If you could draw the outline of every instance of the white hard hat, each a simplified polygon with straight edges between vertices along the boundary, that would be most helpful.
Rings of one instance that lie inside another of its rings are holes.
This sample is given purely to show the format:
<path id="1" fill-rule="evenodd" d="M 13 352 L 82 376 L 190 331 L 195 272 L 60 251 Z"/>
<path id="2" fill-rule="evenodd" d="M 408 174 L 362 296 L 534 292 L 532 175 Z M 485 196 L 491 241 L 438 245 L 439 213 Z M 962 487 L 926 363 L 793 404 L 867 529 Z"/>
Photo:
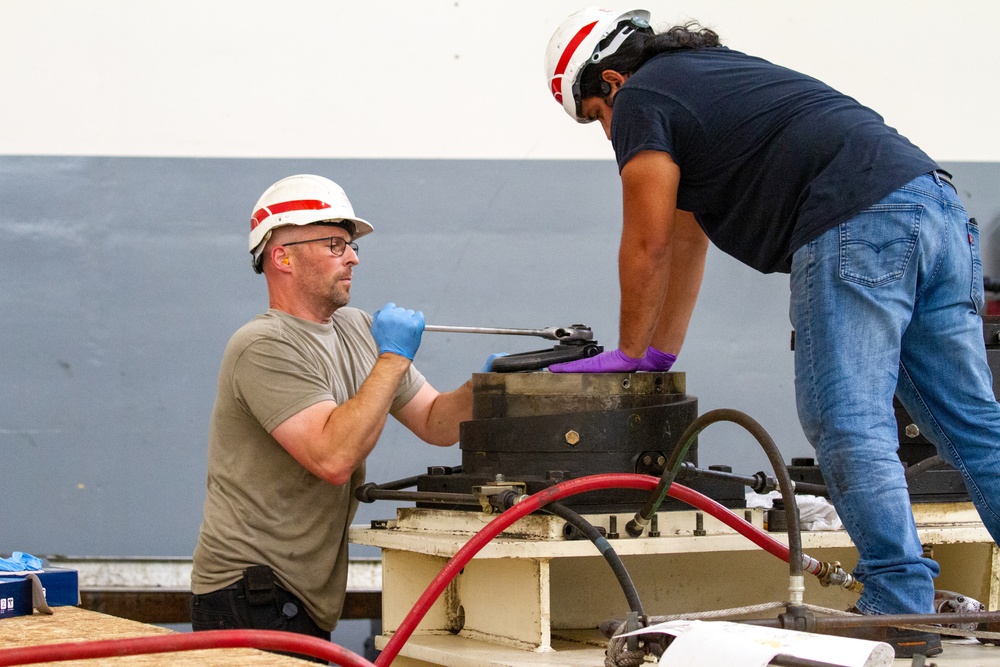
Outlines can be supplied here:
<path id="1" fill-rule="evenodd" d="M 624 30 L 602 50 L 598 51 L 598 45 L 613 32 L 623 22 L 635 22 L 637 26 L 648 26 L 651 14 L 643 8 L 620 12 L 595 7 L 580 10 L 566 18 L 554 33 L 549 42 L 545 57 L 546 79 L 551 93 L 571 117 L 582 123 L 590 122 L 581 116 L 578 108 L 579 78 L 584 67 L 589 63 L 595 63 L 615 53 L 632 31 Z"/>
<path id="2" fill-rule="evenodd" d="M 335 222 L 348 221 L 353 223 L 352 241 L 373 231 L 372 225 L 363 219 L 356 217 L 352 206 L 344 190 L 336 183 L 322 176 L 303 174 L 287 177 L 271 185 L 261 196 L 254 207 L 250 222 L 249 249 L 252 254 L 252 263 L 255 270 L 261 272 L 260 257 L 273 229 L 289 225 L 306 225 L 323 222 Z"/>

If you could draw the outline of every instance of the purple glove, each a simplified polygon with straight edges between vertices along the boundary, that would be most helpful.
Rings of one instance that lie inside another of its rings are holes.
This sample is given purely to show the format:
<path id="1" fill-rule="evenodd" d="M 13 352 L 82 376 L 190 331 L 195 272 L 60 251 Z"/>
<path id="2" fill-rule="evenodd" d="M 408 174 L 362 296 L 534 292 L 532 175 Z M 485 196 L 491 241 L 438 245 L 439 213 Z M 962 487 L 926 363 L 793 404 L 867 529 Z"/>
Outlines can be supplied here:
<path id="1" fill-rule="evenodd" d="M 668 372 L 677 359 L 676 355 L 663 352 L 651 346 L 647 348 L 645 357 L 641 360 L 637 370 L 639 371 L 662 372 Z"/>
<path id="2" fill-rule="evenodd" d="M 631 372 L 636 371 L 642 359 L 628 357 L 618 349 L 601 353 L 593 357 L 581 359 L 576 361 L 554 364 L 548 367 L 551 372 L 558 373 L 610 373 Z"/>

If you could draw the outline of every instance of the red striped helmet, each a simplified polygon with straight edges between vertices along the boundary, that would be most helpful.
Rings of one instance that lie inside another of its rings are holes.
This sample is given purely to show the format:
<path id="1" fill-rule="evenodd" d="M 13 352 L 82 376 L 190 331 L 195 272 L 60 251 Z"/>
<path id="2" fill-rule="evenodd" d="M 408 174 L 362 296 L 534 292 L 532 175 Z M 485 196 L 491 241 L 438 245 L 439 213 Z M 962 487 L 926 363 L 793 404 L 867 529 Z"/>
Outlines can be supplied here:
<path id="1" fill-rule="evenodd" d="M 546 77 L 550 92 L 571 117 L 582 123 L 590 122 L 580 115 L 579 78 L 582 71 L 588 63 L 596 62 L 615 53 L 632 31 L 624 30 L 602 50 L 598 50 L 598 44 L 616 30 L 621 23 L 635 20 L 636 24 L 648 24 L 651 15 L 647 10 L 637 9 L 621 12 L 598 8 L 588 8 L 576 12 L 563 21 L 550 39 L 545 56 Z"/>
<path id="2" fill-rule="evenodd" d="M 261 255 L 273 229 L 289 225 L 306 225 L 324 222 L 339 222 L 348 221 L 352 223 L 352 241 L 373 231 L 372 225 L 363 219 L 356 217 L 352 206 L 344 190 L 336 183 L 322 176 L 304 174 L 287 177 L 271 185 L 261 196 L 254 207 L 250 223 L 249 247 L 255 272 L 261 273 Z"/>

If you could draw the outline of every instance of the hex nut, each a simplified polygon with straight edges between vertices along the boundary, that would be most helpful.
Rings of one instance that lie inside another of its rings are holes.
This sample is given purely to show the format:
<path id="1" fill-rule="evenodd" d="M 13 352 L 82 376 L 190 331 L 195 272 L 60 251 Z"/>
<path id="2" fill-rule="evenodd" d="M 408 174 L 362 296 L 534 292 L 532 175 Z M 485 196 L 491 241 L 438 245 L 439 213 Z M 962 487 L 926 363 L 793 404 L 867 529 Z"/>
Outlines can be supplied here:
<path id="1" fill-rule="evenodd" d="M 920 432 L 919 428 L 916 424 L 912 424 L 912 423 L 906 426 L 905 431 L 906 436 L 910 438 L 915 438 L 919 436 Z"/>
<path id="2" fill-rule="evenodd" d="M 580 437 L 579 433 L 574 430 L 571 430 L 565 433 L 565 440 L 569 445 L 574 446 L 579 443 Z"/>

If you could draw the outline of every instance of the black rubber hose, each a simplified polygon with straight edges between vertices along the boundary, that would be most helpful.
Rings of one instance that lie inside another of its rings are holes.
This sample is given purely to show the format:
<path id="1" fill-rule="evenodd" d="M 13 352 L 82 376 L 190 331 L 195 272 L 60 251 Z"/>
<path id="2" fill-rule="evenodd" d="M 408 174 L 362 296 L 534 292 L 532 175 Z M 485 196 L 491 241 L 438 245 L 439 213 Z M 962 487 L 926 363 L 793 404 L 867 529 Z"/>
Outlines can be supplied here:
<path id="1" fill-rule="evenodd" d="M 797 505 L 794 498 L 794 487 L 780 452 L 773 440 L 760 424 L 744 413 L 733 409 L 718 409 L 707 412 L 695 419 L 681 436 L 673 451 L 658 485 L 642 508 L 625 527 L 629 535 L 637 537 L 667 496 L 668 490 L 681 467 L 688 450 L 698 434 L 708 426 L 719 421 L 728 421 L 743 427 L 757 440 L 767 456 L 777 478 L 784 503 L 788 530 L 790 576 L 801 577 L 803 572 L 800 520 Z"/>
<path id="2" fill-rule="evenodd" d="M 606 538 L 586 519 L 571 509 L 558 502 L 552 502 L 545 506 L 545 510 L 561 518 L 584 534 L 591 541 L 608 563 L 621 587 L 629 606 L 630 611 L 636 612 L 641 616 L 645 616 L 637 590 L 622 560 Z"/>

